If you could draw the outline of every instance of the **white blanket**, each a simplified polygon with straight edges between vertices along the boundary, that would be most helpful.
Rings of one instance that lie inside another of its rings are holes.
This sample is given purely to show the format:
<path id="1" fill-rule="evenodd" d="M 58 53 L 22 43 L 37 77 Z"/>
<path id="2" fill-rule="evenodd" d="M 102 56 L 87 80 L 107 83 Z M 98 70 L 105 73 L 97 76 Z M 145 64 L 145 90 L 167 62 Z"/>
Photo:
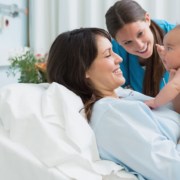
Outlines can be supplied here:
<path id="1" fill-rule="evenodd" d="M 73 180 L 73 179 L 66 176 L 60 171 L 56 168 L 55 167 L 51 168 L 47 167 L 44 163 L 40 162 L 27 148 L 20 144 L 15 142 L 13 142 L 9 139 L 9 135 L 8 131 L 5 131 L 0 120 L 0 180 Z"/>
<path id="2" fill-rule="evenodd" d="M 79 180 L 100 180 L 104 178 L 114 180 L 131 180 L 138 179 L 134 176 L 126 173 L 121 166 L 109 161 L 100 160 L 94 134 L 84 117 L 78 112 L 83 106 L 81 99 L 73 93 L 64 87 L 56 83 L 52 84 L 42 84 L 38 85 L 34 84 L 13 84 L 0 89 L 0 118 L 6 131 L 9 131 L 10 139 L 25 146 L 43 163 L 50 168 L 55 167 L 69 177 Z"/>

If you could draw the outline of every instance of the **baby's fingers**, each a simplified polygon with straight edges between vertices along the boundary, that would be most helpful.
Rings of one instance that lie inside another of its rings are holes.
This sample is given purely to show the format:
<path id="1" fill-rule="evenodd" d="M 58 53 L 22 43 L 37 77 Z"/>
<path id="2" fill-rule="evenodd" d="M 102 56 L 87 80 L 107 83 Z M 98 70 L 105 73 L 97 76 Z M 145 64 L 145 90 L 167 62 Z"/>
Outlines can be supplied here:
<path id="1" fill-rule="evenodd" d="M 156 44 L 157 50 L 160 52 L 164 50 L 164 46 L 162 46 L 158 44 Z"/>

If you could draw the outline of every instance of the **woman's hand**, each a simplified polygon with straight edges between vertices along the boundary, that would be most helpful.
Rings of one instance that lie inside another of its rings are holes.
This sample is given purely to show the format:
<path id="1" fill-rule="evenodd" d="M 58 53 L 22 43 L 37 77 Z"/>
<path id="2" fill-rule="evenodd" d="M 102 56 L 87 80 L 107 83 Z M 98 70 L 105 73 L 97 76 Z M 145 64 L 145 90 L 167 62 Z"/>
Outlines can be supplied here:
<path id="1" fill-rule="evenodd" d="M 156 105 L 154 98 L 153 100 L 149 100 L 144 102 L 149 108 L 154 109 L 159 107 Z"/>
<path id="2" fill-rule="evenodd" d="M 180 140 L 179 138 L 178 144 L 180 144 Z"/>

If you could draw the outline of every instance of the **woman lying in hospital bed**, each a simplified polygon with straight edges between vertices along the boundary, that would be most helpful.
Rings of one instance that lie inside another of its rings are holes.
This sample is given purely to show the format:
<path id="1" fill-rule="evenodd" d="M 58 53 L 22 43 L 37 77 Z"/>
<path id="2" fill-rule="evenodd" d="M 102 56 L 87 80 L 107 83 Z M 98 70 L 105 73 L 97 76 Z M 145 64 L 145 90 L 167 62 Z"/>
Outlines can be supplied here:
<path id="1" fill-rule="evenodd" d="M 66 87 L 82 98 L 85 108 L 85 114 L 95 134 L 101 159 L 109 160 L 121 165 L 130 173 L 134 174 L 140 179 L 149 179 L 153 180 L 162 179 L 160 180 L 180 179 L 180 152 L 176 148 L 178 140 L 180 137 L 180 115 L 173 111 L 171 104 L 158 109 L 152 110 L 142 102 L 151 98 L 130 90 L 120 90 L 116 92 L 115 89 L 124 84 L 125 80 L 118 64 L 122 62 L 122 58 L 112 51 L 111 39 L 108 33 L 104 30 L 93 28 L 81 29 L 61 34 L 54 42 L 51 48 L 49 56 L 47 69 L 48 77 L 51 82 L 56 82 Z"/>
<path id="2" fill-rule="evenodd" d="M 130 90 L 126 90 L 119 88 L 125 81 L 119 66 L 119 64 L 122 60 L 119 56 L 112 52 L 111 38 L 107 32 L 101 29 L 93 28 L 85 28 L 63 33 L 57 37 L 50 50 L 47 69 L 48 77 L 52 84 L 50 85 L 31 85 L 25 84 L 6 87 L 0 90 L 0 119 L 5 130 L 9 132 L 11 141 L 12 140 L 22 144 L 27 148 L 42 162 L 48 167 L 55 168 L 71 178 L 82 180 L 86 179 L 97 180 L 104 178 L 113 180 L 148 179 L 155 180 L 160 179 L 167 180 L 180 178 L 180 151 L 177 150 L 177 142 L 180 137 L 180 116 L 173 110 L 172 103 L 152 111 L 142 102 L 152 99 L 152 98 Z M 82 116 L 84 110 L 88 121 L 95 134 L 96 142 L 94 135 L 87 122 Z M 123 167 L 128 173 L 123 172 Z M 102 159 L 104 160 L 99 160 L 99 154 Z M 97 140 L 98 151 L 96 146 Z M 83 110 L 79 111 L 84 106 Z"/>

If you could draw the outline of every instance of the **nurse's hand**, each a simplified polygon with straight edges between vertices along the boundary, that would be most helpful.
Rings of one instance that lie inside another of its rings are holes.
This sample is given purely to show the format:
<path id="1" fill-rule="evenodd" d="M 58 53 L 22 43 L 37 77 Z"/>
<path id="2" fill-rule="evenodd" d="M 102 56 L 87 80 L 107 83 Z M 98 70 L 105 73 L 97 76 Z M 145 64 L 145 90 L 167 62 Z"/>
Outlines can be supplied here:
<path id="1" fill-rule="evenodd" d="M 154 99 L 150 100 L 144 102 L 149 108 L 154 109 L 159 107 L 157 106 Z"/>
<path id="2" fill-rule="evenodd" d="M 180 144 L 180 140 L 179 138 L 178 144 Z"/>

